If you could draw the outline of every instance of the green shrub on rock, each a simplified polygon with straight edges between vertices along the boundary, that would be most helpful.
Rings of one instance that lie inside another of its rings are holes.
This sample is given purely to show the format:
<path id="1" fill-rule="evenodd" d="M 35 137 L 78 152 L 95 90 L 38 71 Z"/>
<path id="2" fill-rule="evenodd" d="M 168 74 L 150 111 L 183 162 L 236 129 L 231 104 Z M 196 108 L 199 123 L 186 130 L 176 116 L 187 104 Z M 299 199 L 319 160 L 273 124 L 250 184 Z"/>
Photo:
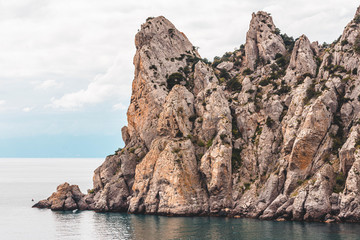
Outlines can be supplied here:
<path id="1" fill-rule="evenodd" d="M 180 82 L 185 80 L 185 79 L 183 75 L 181 73 L 177 72 L 172 74 L 167 78 L 166 83 L 167 81 L 167 87 L 170 91 L 175 85 L 182 83 Z"/>
<path id="2" fill-rule="evenodd" d="M 355 40 L 353 47 L 353 50 L 356 52 L 354 53 L 360 54 L 360 35 L 358 35 Z"/>

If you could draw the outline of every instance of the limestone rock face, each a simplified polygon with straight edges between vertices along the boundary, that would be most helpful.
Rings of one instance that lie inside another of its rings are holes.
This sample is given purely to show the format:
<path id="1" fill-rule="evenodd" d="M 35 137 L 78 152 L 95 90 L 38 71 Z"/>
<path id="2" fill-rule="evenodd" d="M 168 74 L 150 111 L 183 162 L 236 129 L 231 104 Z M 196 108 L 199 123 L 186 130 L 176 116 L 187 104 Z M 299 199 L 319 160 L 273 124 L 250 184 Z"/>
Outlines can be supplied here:
<path id="1" fill-rule="evenodd" d="M 356 160 L 349 171 L 344 191 L 340 195 L 340 212 L 339 217 L 344 220 L 352 222 L 358 222 L 360 219 L 360 212 L 358 207 L 360 202 L 360 197 L 359 193 L 360 185 L 360 177 L 359 179 L 360 173 L 360 167 L 359 156 L 357 152 L 355 156 Z"/>
<path id="2" fill-rule="evenodd" d="M 137 166 L 135 183 L 133 187 L 134 195 L 130 202 L 129 212 L 169 214 L 172 215 L 192 215 L 207 212 L 208 208 L 208 197 L 204 189 L 201 188 L 200 175 L 197 170 L 197 166 L 195 154 L 195 150 L 190 140 L 171 141 L 170 139 L 161 139 L 153 141 L 154 147 L 146 156 L 141 163 Z"/>
<path id="3" fill-rule="evenodd" d="M 82 193 L 77 185 L 70 185 L 67 183 L 63 183 L 57 187 L 57 192 L 53 193 L 48 199 L 40 201 L 41 202 L 36 203 L 33 207 L 40 208 L 49 208 L 56 211 L 61 210 L 72 210 L 79 209 L 84 210 L 87 208 L 87 204 L 83 201 L 84 194 Z"/>
<path id="4" fill-rule="evenodd" d="M 256 13 L 253 13 L 249 29 L 247 33 L 246 38 L 245 50 L 247 66 L 252 70 L 258 65 L 262 62 L 266 62 L 274 60 L 277 53 L 284 54 L 286 50 L 285 49 L 284 43 L 277 30 L 273 22 L 272 18 L 269 14 L 265 12 L 260 11 Z"/>
<path id="5" fill-rule="evenodd" d="M 186 65 L 186 59 L 185 55 L 193 54 L 198 57 L 198 53 L 193 50 L 193 46 L 184 34 L 180 32 L 165 17 L 158 17 L 149 20 L 141 26 L 141 30 L 136 34 L 135 43 L 137 51 L 134 58 L 135 72 L 135 77 L 133 83 L 131 102 L 128 111 L 128 131 L 130 138 L 138 137 L 144 142 L 147 148 L 150 148 L 151 142 L 156 136 L 157 117 L 161 112 L 166 97 L 169 91 L 169 87 L 167 81 L 167 76 L 177 72 L 180 67 L 184 68 Z"/>
<path id="6" fill-rule="evenodd" d="M 194 75 L 194 86 L 193 90 L 194 96 L 197 96 L 199 92 L 206 88 L 209 83 L 216 82 L 217 82 L 217 78 L 213 72 L 212 71 L 210 67 L 203 63 L 203 62 L 200 61 L 195 64 Z"/>
<path id="7" fill-rule="evenodd" d="M 193 123 L 189 119 L 190 116 L 195 116 L 194 105 L 194 96 L 184 87 L 180 85 L 176 85 L 169 94 L 166 99 L 164 106 L 164 108 L 159 117 L 157 129 L 159 136 L 169 136 L 175 138 L 175 137 L 184 136 L 191 134 Z"/>
<path id="8" fill-rule="evenodd" d="M 294 143 L 291 155 L 289 160 L 293 167 L 301 169 L 299 170 L 304 170 L 308 167 L 312 160 L 317 150 L 319 145 L 327 132 L 330 126 L 331 122 L 331 113 L 329 113 L 324 104 L 319 100 L 314 103 L 306 116 L 302 125 L 301 125 Z"/>
<path id="9" fill-rule="evenodd" d="M 217 212 L 227 207 L 231 207 L 231 164 L 232 146 L 230 140 L 232 136 L 231 124 L 232 120 L 231 113 L 228 102 L 221 88 L 215 84 L 211 84 L 199 94 L 195 104 L 195 108 L 201 122 L 198 121 L 195 127 L 195 133 L 205 141 L 208 148 L 205 152 L 201 159 L 199 169 L 205 181 L 210 198 L 210 210 L 213 212 Z"/>
<path id="10" fill-rule="evenodd" d="M 230 62 L 224 62 L 220 63 L 217 67 L 219 69 L 224 69 L 228 71 L 232 69 L 234 65 L 234 63 Z"/>
<path id="11" fill-rule="evenodd" d="M 309 39 L 304 35 L 302 35 L 295 43 L 292 53 L 289 65 L 287 71 L 287 77 L 288 79 L 291 75 L 292 81 L 296 80 L 296 76 L 301 76 L 306 74 L 310 74 L 311 76 L 315 76 L 316 74 L 316 70 L 317 66 L 315 61 L 314 58 L 314 52 L 312 49 Z"/>
<path id="12" fill-rule="evenodd" d="M 134 157 L 134 153 L 123 152 L 125 153 L 121 156 L 115 155 L 107 157 L 104 163 L 94 171 L 93 184 L 94 188 L 89 192 L 92 192 L 85 201 L 89 204 L 89 209 L 94 209 L 104 211 L 124 211 L 128 206 L 128 202 L 127 198 L 130 193 L 130 187 L 133 181 L 132 179 L 134 175 L 136 159 L 135 161 Z M 132 160 L 132 162 L 125 165 L 126 161 L 122 160 L 125 155 L 127 160 L 128 159 Z"/>
<path id="13" fill-rule="evenodd" d="M 348 138 L 344 144 L 339 152 L 340 164 L 340 168 L 341 172 L 348 172 L 353 165 L 355 161 L 356 144 L 359 144 L 355 142 L 359 139 L 359 126 L 356 126 L 352 128 Z"/>
<path id="14" fill-rule="evenodd" d="M 330 165 L 326 164 L 315 176 L 310 182 L 308 186 L 308 195 L 304 204 L 304 208 L 305 212 L 304 217 L 303 215 L 304 220 L 321 220 L 325 218 L 325 215 L 331 212 L 331 207 L 330 196 L 333 192 L 333 188 L 334 170 Z"/>
<path id="15" fill-rule="evenodd" d="M 358 71 L 360 60 L 360 7 L 354 18 L 346 27 L 339 41 L 329 46 L 321 46 L 316 42 L 311 43 L 304 34 L 295 41 L 286 35 L 280 35 L 268 13 L 260 12 L 253 14 L 245 45 L 234 51 L 215 58 L 213 63 L 203 60 L 184 34 L 179 31 L 165 17 L 149 18 L 135 37 L 136 53 L 134 58 L 135 76 L 133 81 L 131 101 L 128 111 L 128 126 L 121 128 L 125 146 L 106 158 L 103 164 L 94 171 L 93 187 L 86 195 L 82 194 L 76 185 L 62 184 L 52 196 L 38 203 L 33 207 L 67 210 L 75 209 L 169 215 L 198 215 L 237 216 L 267 219 L 332 222 L 337 221 L 360 222 L 360 184 L 360 81 Z"/>

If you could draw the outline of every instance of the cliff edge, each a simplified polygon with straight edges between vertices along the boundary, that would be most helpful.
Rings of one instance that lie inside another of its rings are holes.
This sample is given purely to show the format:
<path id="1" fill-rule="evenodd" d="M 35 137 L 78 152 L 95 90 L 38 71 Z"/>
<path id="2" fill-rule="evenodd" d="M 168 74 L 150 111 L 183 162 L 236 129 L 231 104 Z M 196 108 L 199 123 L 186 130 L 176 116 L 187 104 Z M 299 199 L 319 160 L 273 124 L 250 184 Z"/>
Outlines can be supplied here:
<path id="1" fill-rule="evenodd" d="M 261 12 L 253 13 L 245 43 L 237 50 L 226 54 L 210 63 L 202 58 L 186 36 L 164 17 L 148 18 L 135 37 L 136 53 L 134 58 L 135 74 L 132 86 L 131 102 L 127 113 L 128 126 L 121 128 L 125 147 L 107 158 L 94 172 L 93 187 L 86 195 L 82 194 L 76 185 L 62 184 L 52 196 L 37 203 L 34 207 L 68 210 L 76 209 L 169 215 L 194 215 L 241 216 L 254 218 L 317 221 L 337 221 L 360 222 L 360 130 L 360 82 L 358 70 L 360 61 L 360 6 L 354 18 L 345 28 L 340 38 L 330 45 L 320 45 L 316 42 L 311 43 L 304 34 L 295 40 L 277 29 L 269 13 Z"/>

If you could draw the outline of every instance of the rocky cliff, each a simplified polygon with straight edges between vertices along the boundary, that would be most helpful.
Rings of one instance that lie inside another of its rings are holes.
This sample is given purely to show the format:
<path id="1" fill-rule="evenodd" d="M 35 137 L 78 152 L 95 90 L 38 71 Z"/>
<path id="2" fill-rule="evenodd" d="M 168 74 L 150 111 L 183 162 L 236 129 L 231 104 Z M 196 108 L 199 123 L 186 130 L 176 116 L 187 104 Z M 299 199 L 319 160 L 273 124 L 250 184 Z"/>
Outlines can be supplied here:
<path id="1" fill-rule="evenodd" d="M 65 210 L 74 209 L 172 215 L 221 215 L 273 219 L 320 221 L 360 221 L 360 80 L 358 71 L 360 60 L 360 7 L 354 18 L 346 27 L 340 38 L 330 45 L 320 45 L 316 42 L 311 43 L 304 34 L 295 40 L 280 32 L 275 26 L 269 13 L 263 12 L 253 14 L 245 44 L 240 49 L 215 58 L 213 63 L 203 60 L 183 32 L 178 31 L 165 17 L 148 18 L 135 37 L 136 53 L 134 58 L 135 76 L 133 81 L 131 102 L 127 113 L 128 125 L 121 130 L 126 147 L 107 157 L 104 163 L 96 169 L 93 177 L 94 187 L 85 195 L 80 192 L 77 186 L 71 186 L 66 183 L 58 187 L 58 191 L 46 200 L 40 201 L 34 207 L 46 207 L 55 210 Z"/>

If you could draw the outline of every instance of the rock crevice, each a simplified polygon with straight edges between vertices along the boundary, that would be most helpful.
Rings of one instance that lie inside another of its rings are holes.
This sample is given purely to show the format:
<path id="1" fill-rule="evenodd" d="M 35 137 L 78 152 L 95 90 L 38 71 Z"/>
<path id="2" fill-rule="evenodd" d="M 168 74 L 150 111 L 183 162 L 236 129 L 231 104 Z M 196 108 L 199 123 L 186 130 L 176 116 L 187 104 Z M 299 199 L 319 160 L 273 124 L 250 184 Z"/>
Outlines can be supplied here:
<path id="1" fill-rule="evenodd" d="M 215 58 L 212 64 L 202 58 L 184 34 L 176 29 L 174 25 L 164 17 L 148 18 L 135 37 L 136 53 L 134 58 L 135 76 L 133 80 L 131 102 L 127 113 L 128 126 L 121 128 L 125 146 L 106 158 L 104 163 L 94 171 L 93 187 L 86 195 L 81 193 L 77 186 L 64 183 L 47 199 L 39 202 L 33 207 L 67 210 L 73 209 L 171 215 L 196 215 L 239 216 L 264 219 L 360 222 L 360 160 L 358 151 L 360 147 L 360 81 L 358 71 L 360 60 L 360 7 L 354 18 L 346 27 L 340 39 L 329 46 L 311 43 L 304 34 L 296 40 L 281 33 L 275 26 L 269 13 L 263 12 L 253 13 L 245 44 L 240 49 Z"/>

